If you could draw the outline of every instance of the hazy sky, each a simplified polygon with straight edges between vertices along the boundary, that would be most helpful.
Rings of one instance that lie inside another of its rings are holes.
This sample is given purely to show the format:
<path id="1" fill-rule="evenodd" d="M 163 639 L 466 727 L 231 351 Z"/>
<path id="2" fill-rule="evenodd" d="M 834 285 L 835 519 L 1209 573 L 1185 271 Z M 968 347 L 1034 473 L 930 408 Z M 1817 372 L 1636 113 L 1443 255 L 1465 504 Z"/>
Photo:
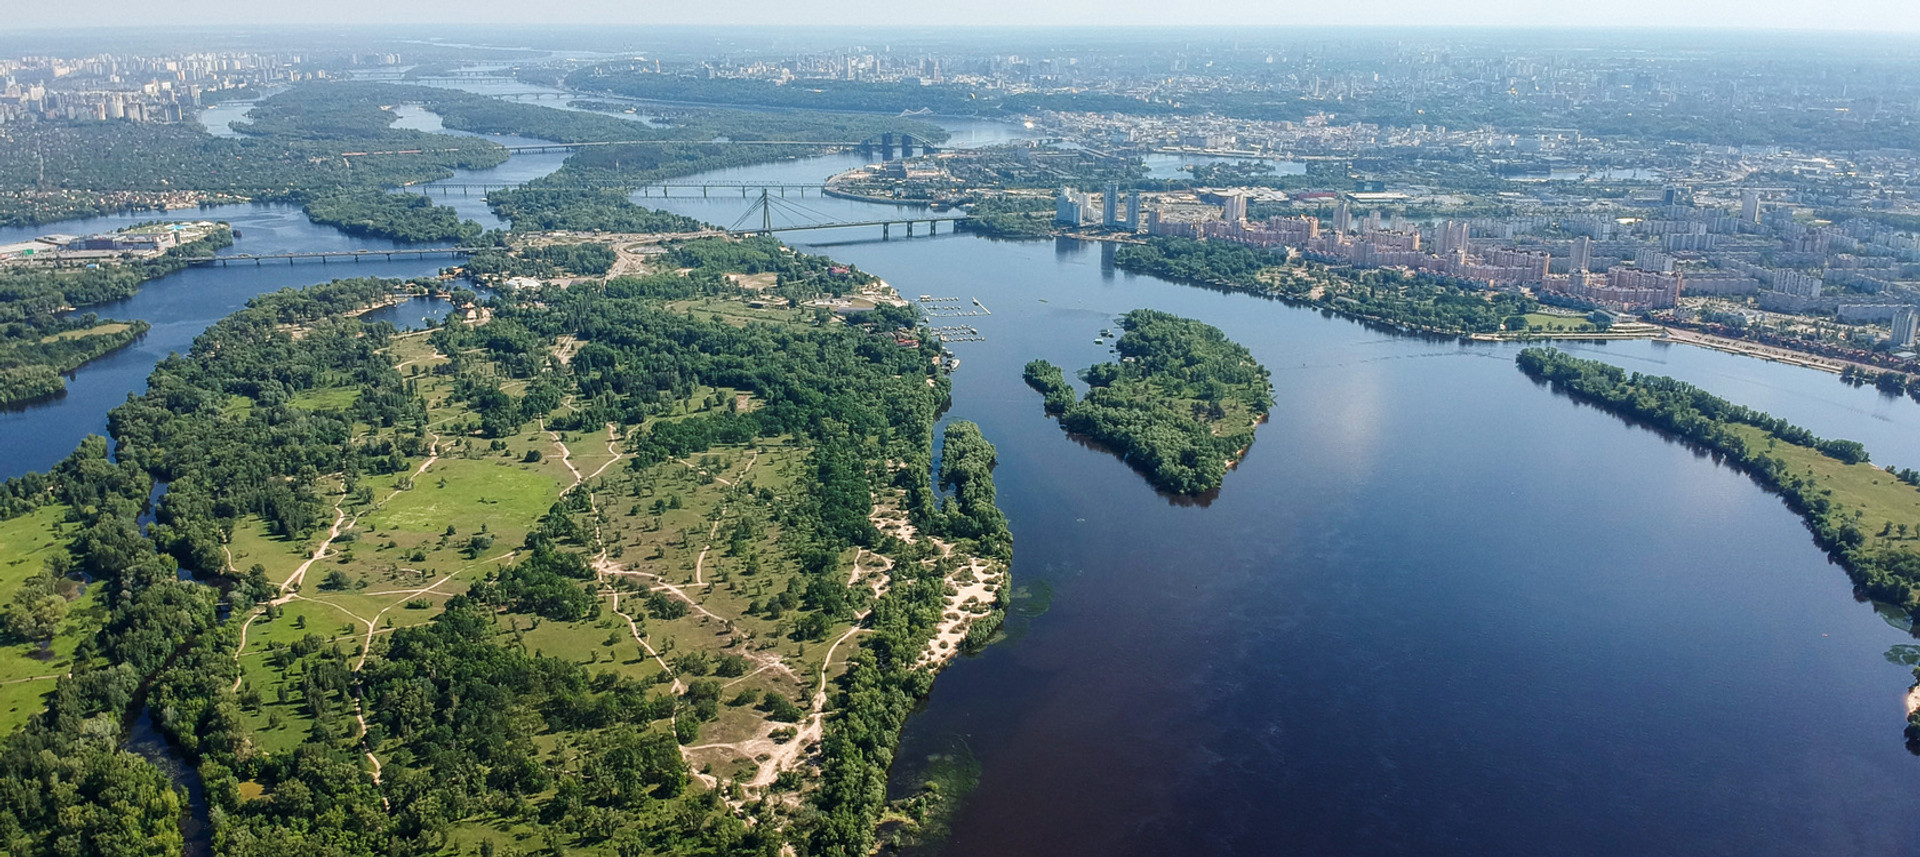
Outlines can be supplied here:
<path id="1" fill-rule="evenodd" d="M 963 0 L 707 0 L 700 2 L 657 0 L 199 0 L 159 3 L 148 0 L 82 0 L 74 5 L 20 0 L 3 14 L 7 27 L 42 27 L 228 24 L 232 25 L 398 23 L 643 24 L 1090 25 L 1395 25 L 1709 27 L 1852 30 L 1920 32 L 1920 0 L 1444 0 Z"/>

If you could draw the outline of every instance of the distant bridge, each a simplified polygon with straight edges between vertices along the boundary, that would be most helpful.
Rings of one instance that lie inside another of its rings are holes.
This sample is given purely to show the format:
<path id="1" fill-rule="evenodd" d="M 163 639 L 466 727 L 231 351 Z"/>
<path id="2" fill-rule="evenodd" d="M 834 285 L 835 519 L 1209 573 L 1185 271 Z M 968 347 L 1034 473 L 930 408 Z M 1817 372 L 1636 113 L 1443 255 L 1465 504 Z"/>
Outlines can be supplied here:
<path id="1" fill-rule="evenodd" d="M 452 259 L 467 257 L 477 251 L 500 248 L 486 247 L 439 247 L 435 248 L 367 249 L 249 254 L 230 254 L 194 259 L 189 263 L 196 266 L 225 266 L 250 262 L 258 266 L 270 262 L 295 264 L 305 261 L 316 261 L 322 264 L 338 262 L 386 261 L 440 257 Z M 661 233 L 658 238 L 667 239 L 683 236 L 688 238 L 719 235 L 739 237 L 818 230 L 880 227 L 882 238 L 891 239 L 893 227 L 904 227 L 905 237 L 914 237 L 918 228 L 924 225 L 925 235 L 936 235 L 940 224 L 955 224 L 968 218 L 964 214 L 938 217 L 887 218 L 855 221 L 833 221 L 782 224 L 772 223 L 694 233 Z M 958 228 L 950 225 L 948 231 Z"/>
<path id="2" fill-rule="evenodd" d="M 258 254 L 229 254 L 193 259 L 190 264 L 204 266 L 217 264 L 224 267 L 230 264 L 250 261 L 258 265 L 268 261 L 286 261 L 291 264 L 304 260 L 317 260 L 323 264 L 333 261 L 349 261 L 358 262 L 370 259 L 382 259 L 386 260 L 443 256 L 451 258 L 465 257 L 480 248 L 455 247 L 451 248 L 364 249 Z"/>
<path id="3" fill-rule="evenodd" d="M 669 181 L 645 183 L 577 180 L 569 183 L 566 187 L 582 187 L 618 189 L 645 196 L 672 197 L 675 190 L 687 191 L 687 195 L 711 197 L 714 191 L 729 191 L 738 190 L 743 198 L 749 196 L 751 191 L 769 190 L 782 197 L 790 193 L 805 197 L 809 191 L 817 193 L 825 190 L 825 183 L 747 182 L 714 181 L 710 182 L 681 182 Z M 429 194 L 437 190 L 441 196 L 449 196 L 456 190 L 466 197 L 474 192 L 486 193 L 493 190 L 526 187 L 525 183 L 462 183 L 432 182 L 398 188 L 399 192 Z"/>
<path id="4" fill-rule="evenodd" d="M 914 237 L 916 224 L 925 224 L 927 235 L 937 234 L 937 225 L 943 223 L 956 224 L 969 218 L 965 214 L 956 216 L 883 219 L 860 221 L 844 221 L 790 225 L 772 225 L 759 228 L 731 229 L 727 231 L 729 235 L 741 236 L 815 230 L 881 226 L 883 238 L 891 238 L 891 227 L 904 226 L 907 237 Z M 948 227 L 950 231 L 958 227 Z"/>
<path id="5" fill-rule="evenodd" d="M 890 238 L 892 226 L 904 225 L 908 237 L 914 236 L 915 223 L 925 223 L 929 235 L 936 234 L 938 223 L 955 223 L 969 218 L 964 212 L 940 216 L 904 217 L 886 217 L 856 221 L 835 220 L 832 216 L 793 201 L 774 196 L 770 187 L 763 186 L 759 197 L 726 231 L 733 235 L 773 234 L 782 232 L 881 226 L 883 238 Z M 776 223 L 776 215 L 788 223 Z M 757 227 L 750 224 L 756 218 L 760 221 Z"/>
<path id="6" fill-rule="evenodd" d="M 788 146 L 856 149 L 881 152 L 884 159 L 892 160 L 899 151 L 899 157 L 911 157 L 915 151 L 925 154 L 935 153 L 941 150 L 910 134 L 890 132 L 858 141 L 785 140 L 705 140 L 659 139 L 546 143 L 500 146 L 509 153 L 541 153 L 561 151 L 576 151 L 593 148 L 619 146 L 662 145 L 709 145 Z M 364 157 L 463 152 L 469 150 L 457 148 L 418 148 L 414 149 L 342 152 L 340 157 Z"/>

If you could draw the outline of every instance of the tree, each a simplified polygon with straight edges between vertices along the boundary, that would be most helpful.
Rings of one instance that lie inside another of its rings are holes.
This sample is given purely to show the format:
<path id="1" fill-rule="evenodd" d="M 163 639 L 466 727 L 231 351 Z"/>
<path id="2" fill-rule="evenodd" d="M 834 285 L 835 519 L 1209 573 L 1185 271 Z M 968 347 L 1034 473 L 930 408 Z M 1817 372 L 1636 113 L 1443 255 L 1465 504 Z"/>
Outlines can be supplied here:
<path id="1" fill-rule="evenodd" d="M 18 638 L 35 642 L 49 640 L 57 633 L 68 612 L 68 601 L 57 592 L 57 579 L 49 572 L 42 572 L 24 582 L 4 612 L 4 621 L 8 632 Z"/>

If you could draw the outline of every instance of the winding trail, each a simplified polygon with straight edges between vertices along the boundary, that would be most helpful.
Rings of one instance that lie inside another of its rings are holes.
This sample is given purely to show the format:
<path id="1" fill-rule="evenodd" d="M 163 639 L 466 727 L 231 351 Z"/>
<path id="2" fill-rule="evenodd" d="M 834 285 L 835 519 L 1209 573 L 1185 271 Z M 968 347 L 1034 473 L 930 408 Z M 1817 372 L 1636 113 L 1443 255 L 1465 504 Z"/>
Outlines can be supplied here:
<path id="1" fill-rule="evenodd" d="M 741 741 L 688 746 L 683 749 L 683 755 L 705 750 L 725 750 L 756 763 L 755 775 L 744 786 L 761 789 L 772 784 L 782 771 L 794 766 L 806 752 L 823 739 L 828 685 L 834 654 L 841 645 L 860 633 L 871 630 L 860 626 L 870 612 L 862 612 L 855 620 L 855 624 L 833 642 L 823 659 L 817 685 L 810 700 L 809 713 L 802 721 L 791 726 L 796 732 L 788 739 L 776 741 L 771 734 L 787 726 L 776 721 L 766 721 L 763 725 L 764 733 Z"/>
<path id="2" fill-rule="evenodd" d="M 315 562 L 327 555 L 328 549 L 348 523 L 348 517 L 343 507 L 344 498 L 335 504 L 336 517 L 329 530 L 328 536 L 312 553 L 305 561 L 301 563 L 280 587 L 282 594 L 268 603 L 273 604 L 283 604 L 291 600 L 292 594 L 303 582 L 304 576 Z"/>
<path id="3" fill-rule="evenodd" d="M 694 585 L 705 585 L 703 578 L 703 569 L 704 561 L 712 547 L 712 541 L 717 532 L 721 520 L 717 518 L 712 523 L 707 539 L 707 544 L 703 546 L 696 559 L 696 564 L 694 580 Z"/>

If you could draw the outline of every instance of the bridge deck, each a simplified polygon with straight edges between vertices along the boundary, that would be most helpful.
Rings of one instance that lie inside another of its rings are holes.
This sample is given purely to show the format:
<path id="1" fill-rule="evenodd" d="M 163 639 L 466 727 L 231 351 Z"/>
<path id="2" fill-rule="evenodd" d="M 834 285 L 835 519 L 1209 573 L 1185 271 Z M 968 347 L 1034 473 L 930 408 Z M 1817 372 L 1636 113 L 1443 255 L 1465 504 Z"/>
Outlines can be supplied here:
<path id="1" fill-rule="evenodd" d="M 291 262 L 303 259 L 318 259 L 324 262 L 331 259 L 414 258 L 433 256 L 465 256 L 477 251 L 491 248 L 465 247 L 437 247 L 431 248 L 363 249 L 252 254 L 224 254 L 190 260 L 193 265 L 224 264 L 249 261 L 285 260 Z M 689 237 L 720 234 L 732 236 L 747 236 L 773 233 L 863 227 L 926 224 L 955 223 L 969 219 L 965 214 L 941 217 L 902 217 L 857 221 L 842 221 L 807 224 L 774 225 L 764 228 L 747 228 L 731 230 L 713 230 L 697 233 L 684 233 Z M 672 233 L 663 233 L 661 238 L 670 238 Z"/>

